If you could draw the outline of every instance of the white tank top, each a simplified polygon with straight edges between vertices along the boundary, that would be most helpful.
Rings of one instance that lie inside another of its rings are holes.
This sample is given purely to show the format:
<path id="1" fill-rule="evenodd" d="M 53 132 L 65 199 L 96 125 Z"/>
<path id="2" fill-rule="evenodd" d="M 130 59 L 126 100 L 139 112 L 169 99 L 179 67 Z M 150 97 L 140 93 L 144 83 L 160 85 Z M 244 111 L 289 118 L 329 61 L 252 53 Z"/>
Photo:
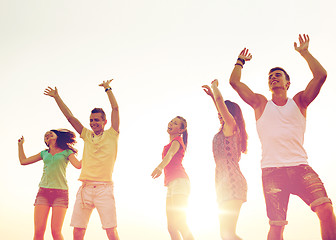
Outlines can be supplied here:
<path id="1" fill-rule="evenodd" d="M 272 100 L 268 101 L 264 110 L 261 116 L 256 122 L 258 134 L 262 145 L 262 153 L 261 168 L 273 167 L 296 166 L 302 164 L 308 164 L 306 151 L 303 149 L 304 136 L 306 125 L 306 120 L 300 111 L 293 99 L 288 99 L 286 104 L 283 106 L 277 106 Z"/>

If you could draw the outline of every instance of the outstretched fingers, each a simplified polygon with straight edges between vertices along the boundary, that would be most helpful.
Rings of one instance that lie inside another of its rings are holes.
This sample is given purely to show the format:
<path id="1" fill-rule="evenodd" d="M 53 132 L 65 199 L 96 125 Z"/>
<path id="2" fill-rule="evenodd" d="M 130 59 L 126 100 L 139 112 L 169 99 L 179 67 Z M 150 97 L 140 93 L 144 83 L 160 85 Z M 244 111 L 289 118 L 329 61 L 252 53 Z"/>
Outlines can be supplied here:
<path id="1" fill-rule="evenodd" d="M 44 90 L 44 95 L 51 96 L 51 97 L 55 97 L 58 92 L 57 93 L 57 89 L 55 86 L 55 89 L 54 89 L 49 86 Z"/>
<path id="2" fill-rule="evenodd" d="M 297 50 L 299 52 L 303 52 L 303 51 L 308 49 L 310 39 L 308 34 L 302 34 L 304 35 L 299 34 L 299 39 L 298 37 L 299 43 L 299 44 L 295 42 L 294 41 L 294 46 L 295 50 Z"/>
<path id="3" fill-rule="evenodd" d="M 239 57 L 240 58 L 244 59 L 246 61 L 250 61 L 252 59 L 252 55 L 249 51 L 249 49 L 245 48 L 240 52 Z"/>
<path id="4" fill-rule="evenodd" d="M 104 81 L 100 84 L 98 85 L 103 87 L 105 88 L 110 86 L 109 85 L 112 81 L 114 79 L 109 79 L 111 80 Z"/>

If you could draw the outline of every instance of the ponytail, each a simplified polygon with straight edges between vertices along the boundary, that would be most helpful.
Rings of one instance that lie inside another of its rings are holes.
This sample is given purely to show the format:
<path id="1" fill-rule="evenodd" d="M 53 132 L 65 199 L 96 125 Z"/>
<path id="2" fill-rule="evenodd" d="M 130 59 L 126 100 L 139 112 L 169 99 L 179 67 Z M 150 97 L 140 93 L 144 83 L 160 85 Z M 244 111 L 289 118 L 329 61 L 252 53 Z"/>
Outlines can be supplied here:
<path id="1" fill-rule="evenodd" d="M 187 148 L 188 140 L 188 133 L 186 128 L 185 130 L 182 134 L 182 138 L 185 146 L 185 150 Z"/>
<path id="2" fill-rule="evenodd" d="M 182 134 L 182 138 L 185 146 L 185 150 L 187 148 L 188 140 L 187 124 L 187 122 L 183 117 L 179 116 L 176 117 L 181 120 L 181 129 L 185 129 Z"/>

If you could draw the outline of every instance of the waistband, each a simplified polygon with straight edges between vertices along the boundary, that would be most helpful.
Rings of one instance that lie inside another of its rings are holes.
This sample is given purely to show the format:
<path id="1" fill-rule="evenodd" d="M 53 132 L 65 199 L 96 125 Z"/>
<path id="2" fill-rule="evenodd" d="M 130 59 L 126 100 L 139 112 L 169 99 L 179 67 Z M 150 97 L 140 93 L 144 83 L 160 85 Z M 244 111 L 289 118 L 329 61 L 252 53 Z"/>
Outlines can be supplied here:
<path id="1" fill-rule="evenodd" d="M 83 181 L 82 183 L 82 187 L 91 186 L 100 186 L 113 185 L 113 184 L 112 180 L 111 182 L 107 182 L 93 181 Z"/>

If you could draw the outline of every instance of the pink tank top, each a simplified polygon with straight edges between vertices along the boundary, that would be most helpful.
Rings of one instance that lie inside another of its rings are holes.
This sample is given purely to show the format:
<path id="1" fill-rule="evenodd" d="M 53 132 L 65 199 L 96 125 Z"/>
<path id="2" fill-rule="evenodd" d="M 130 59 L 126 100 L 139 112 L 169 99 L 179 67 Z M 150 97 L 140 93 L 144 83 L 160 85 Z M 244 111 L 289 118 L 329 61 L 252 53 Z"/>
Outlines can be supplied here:
<path id="1" fill-rule="evenodd" d="M 306 124 L 306 120 L 300 111 L 293 99 L 288 98 L 287 103 L 283 106 L 277 106 L 272 100 L 268 101 L 264 110 L 261 116 L 256 122 L 258 134 L 262 145 L 262 155 L 261 166 L 262 168 L 273 167 L 296 166 L 302 164 L 308 164 L 306 152 L 303 147 Z"/>
<path id="2" fill-rule="evenodd" d="M 176 154 L 173 157 L 169 163 L 164 169 L 164 174 L 165 176 L 164 181 L 164 185 L 167 186 L 169 182 L 173 181 L 174 179 L 181 178 L 187 178 L 188 180 L 188 175 L 187 175 L 183 166 L 182 165 L 182 161 L 184 156 L 185 150 L 185 146 L 181 137 L 182 136 L 177 136 L 179 137 L 174 138 L 169 144 L 164 147 L 162 154 L 163 159 L 166 155 L 173 141 L 177 141 L 180 143 L 180 147 Z"/>

